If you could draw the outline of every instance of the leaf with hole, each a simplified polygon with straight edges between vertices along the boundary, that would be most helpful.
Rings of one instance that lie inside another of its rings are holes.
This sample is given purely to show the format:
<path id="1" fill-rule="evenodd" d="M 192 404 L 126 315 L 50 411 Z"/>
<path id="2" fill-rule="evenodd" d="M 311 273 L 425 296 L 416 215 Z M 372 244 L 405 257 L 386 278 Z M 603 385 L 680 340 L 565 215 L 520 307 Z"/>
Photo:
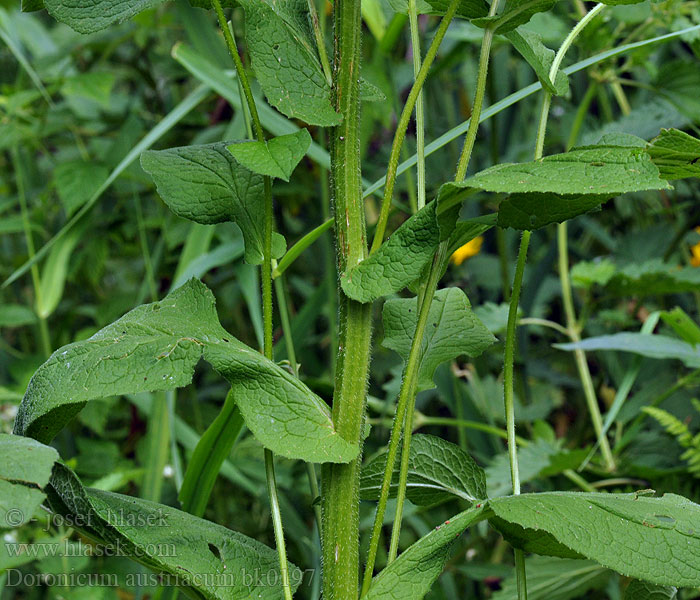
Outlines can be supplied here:
<path id="1" fill-rule="evenodd" d="M 301 129 L 296 133 L 277 137 L 264 141 L 243 141 L 232 144 L 227 147 L 229 151 L 239 163 L 252 172 L 289 181 L 292 173 L 298 164 L 308 151 L 311 143 L 311 137 L 306 129 Z"/>
<path id="2" fill-rule="evenodd" d="M 411 502 L 421 506 L 434 504 L 456 496 L 472 504 L 486 497 L 486 480 L 484 472 L 468 454 L 458 446 L 433 435 L 417 434 L 412 437 L 410 448 L 408 477 L 406 495 Z M 386 464 L 386 452 L 374 458 L 363 467 L 360 488 L 361 499 L 376 501 L 379 497 Z M 398 489 L 399 471 L 395 468 L 390 489 L 390 497 L 395 497 Z"/>
<path id="3" fill-rule="evenodd" d="M 245 258 L 249 264 L 260 264 L 263 259 L 264 235 L 264 200 L 263 177 L 238 163 L 227 149 L 226 142 L 206 145 L 181 147 L 158 151 L 148 151 L 141 155 L 141 166 L 152 177 L 163 200 L 176 215 L 203 224 L 212 224 L 230 221 L 235 222 L 242 230 L 245 242 Z M 283 237 L 273 232 L 273 258 L 280 258 L 286 249 Z"/>
<path id="4" fill-rule="evenodd" d="M 87 340 L 74 343 L 59 349 L 34 373 L 19 409 L 14 432 L 48 442 L 91 400 L 114 395 L 173 389 L 191 383 L 195 367 L 202 357 L 230 383 L 239 408 L 249 429 L 264 446 L 283 456 L 315 462 L 347 462 L 357 456 L 358 448 L 337 435 L 327 405 L 297 378 L 226 332 L 219 323 L 213 295 L 200 281 L 191 280 L 158 302 L 137 307 Z"/>
<path id="5" fill-rule="evenodd" d="M 422 341 L 421 359 L 417 380 L 417 391 L 435 388 L 433 377 L 436 368 L 442 363 L 463 355 L 474 357 L 479 355 L 496 341 L 494 337 L 472 311 L 470 302 L 462 290 L 453 287 L 437 291 L 431 304 L 425 334 Z M 383 307 L 384 338 L 383 345 L 395 351 L 406 361 L 410 351 L 417 324 L 418 312 L 418 298 L 388 300 Z"/>

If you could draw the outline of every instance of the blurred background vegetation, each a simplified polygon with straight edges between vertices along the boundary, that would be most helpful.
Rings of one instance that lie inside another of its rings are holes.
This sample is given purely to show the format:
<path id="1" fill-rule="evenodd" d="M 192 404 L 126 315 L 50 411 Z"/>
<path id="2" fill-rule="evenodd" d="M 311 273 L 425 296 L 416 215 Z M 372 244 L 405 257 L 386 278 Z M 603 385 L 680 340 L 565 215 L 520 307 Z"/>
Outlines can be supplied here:
<path id="1" fill-rule="evenodd" d="M 222 325 L 252 347 L 261 346 L 262 326 L 258 270 L 244 263 L 242 235 L 233 223 L 202 227 L 172 215 L 137 162 L 141 150 L 245 138 L 247 129 L 228 57 L 212 14 L 176 0 L 94 35 L 80 35 L 41 12 L 21 13 L 15 0 L 0 0 L 0 280 L 5 281 L 59 232 L 64 232 L 41 261 L 0 290 L 0 430 L 8 432 L 30 376 L 55 348 L 87 337 L 139 304 L 157 299 L 192 276 L 202 278 L 215 292 Z M 673 491 L 700 502 L 700 422 L 697 401 L 700 376 L 680 361 L 604 351 L 588 354 L 595 390 L 604 416 L 625 390 L 609 431 L 618 471 L 606 473 L 593 451 L 595 439 L 572 354 L 551 346 L 568 339 L 550 323 L 564 324 L 554 227 L 534 233 L 521 308 L 530 326 L 519 330 L 517 397 L 519 434 L 529 442 L 519 454 L 525 490 L 576 489 Z M 571 274 L 583 337 L 639 330 L 650 315 L 679 308 L 698 324 L 700 304 L 700 181 L 679 181 L 672 192 L 629 194 L 569 223 Z M 200 366 L 193 385 L 174 393 L 112 398 L 90 403 L 54 443 L 86 484 L 177 505 L 177 493 L 190 453 L 221 407 L 228 388 L 207 366 Z M 545 152 L 552 153 L 619 131 L 650 139 L 663 127 L 677 127 L 698 135 L 700 124 L 700 27 L 670 41 L 628 52 L 572 74 L 569 95 L 555 98 Z M 510 479 L 503 438 L 501 342 L 473 362 L 457 361 L 439 368 L 437 389 L 419 394 L 415 427 L 461 444 L 487 469 L 490 495 L 508 494 Z M 387 100 L 362 104 L 363 177 L 369 183 L 383 177 L 397 115 L 414 78 L 406 18 L 393 13 L 389 1 L 363 0 L 365 28 L 363 76 L 383 92 Z M 331 398 L 336 313 L 333 245 L 328 232 L 285 273 L 284 284 L 300 376 L 323 398 Z M 431 142 L 469 117 L 482 30 L 458 21 L 451 26 L 426 85 L 426 141 Z M 223 467 L 205 517 L 273 545 L 261 447 L 244 433 Z M 502 340 L 518 232 L 493 230 L 452 263 L 445 284 L 463 287 L 484 323 Z M 570 51 L 567 64 L 628 44 L 700 25 L 700 1 L 648 2 L 607 8 Z M 460 539 L 457 553 L 429 597 L 434 599 L 515 598 L 510 554 L 498 535 L 478 526 Z M 0 543 L 0 571 L 14 566 L 32 573 L 116 573 L 122 587 L 65 588 L 60 585 L 4 586 L 3 598 L 139 598 L 161 593 L 154 586 L 128 586 L 124 576 L 140 569 L 126 558 L 74 556 L 12 557 Z M 277 473 L 290 560 L 309 569 L 297 597 L 319 598 L 319 543 L 314 521 L 314 503 L 303 464 L 278 459 Z M 275 185 L 276 220 L 289 245 L 329 217 L 327 174 L 321 155 L 304 159 L 290 183 Z M 540 100 L 536 93 L 497 113 L 480 128 L 472 169 L 531 159 Z M 591 562 L 536 558 L 528 564 L 531 598 L 620 598 L 621 578 Z M 376 304 L 367 459 L 385 446 L 401 375 L 401 358 L 382 347 L 381 306 Z M 493 104 L 536 81 L 535 75 L 504 38 L 494 48 L 487 104 Z M 537 14 L 527 26 L 556 49 L 579 16 L 580 3 L 561 1 L 552 13 Z M 407 505 L 402 548 L 460 509 L 454 501 L 429 508 Z M 428 194 L 453 176 L 462 137 L 454 138 L 427 158 Z M 5 542 L 79 540 L 69 528 L 34 526 L 4 533 Z M 392 229 L 404 220 L 415 202 L 415 177 L 410 170 L 399 178 Z M 374 504 L 363 502 L 361 523 L 365 550 Z M 276 360 L 290 358 L 276 317 Z M 420 17 L 424 48 L 439 19 Z M 273 112 L 265 126 L 279 135 L 289 123 Z M 234 9 L 233 25 L 244 50 L 241 9 Z M 371 195 L 366 202 L 369 226 L 374 222 L 379 202 Z M 330 42 L 329 3 L 317 3 Z M 413 126 L 405 143 L 404 160 L 416 152 Z M 676 337 L 676 331 L 661 318 L 654 331 Z M 474 201 L 463 212 L 473 217 L 487 210 Z M 324 131 L 311 129 L 316 143 L 325 148 Z"/>

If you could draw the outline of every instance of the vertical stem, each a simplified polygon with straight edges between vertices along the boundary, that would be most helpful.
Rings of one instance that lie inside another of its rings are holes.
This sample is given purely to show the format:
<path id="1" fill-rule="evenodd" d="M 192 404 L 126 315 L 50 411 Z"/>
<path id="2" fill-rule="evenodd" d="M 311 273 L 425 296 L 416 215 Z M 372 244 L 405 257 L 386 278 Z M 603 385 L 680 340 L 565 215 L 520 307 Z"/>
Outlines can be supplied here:
<path id="1" fill-rule="evenodd" d="M 265 218 L 264 227 L 263 260 L 261 268 L 264 334 L 263 339 L 263 352 L 267 359 L 273 359 L 273 312 L 272 289 L 272 266 L 271 245 L 273 224 L 272 182 L 270 177 L 264 177 L 264 210 Z M 264 450 L 267 485 L 273 523 L 274 535 L 279 558 L 282 588 L 286 600 L 293 600 L 289 576 L 285 542 L 274 468 L 274 455 L 269 449 Z M 233 60 L 240 84 L 241 84 L 252 121 L 257 141 L 265 142 L 265 136 L 247 75 L 237 49 L 232 29 L 228 25 L 220 0 L 211 0 L 230 54 Z"/>
<path id="2" fill-rule="evenodd" d="M 322 468 L 322 516 L 323 596 L 325 600 L 357 598 L 359 567 L 359 486 L 362 432 L 365 413 L 366 391 L 370 357 L 371 327 L 371 305 L 358 303 L 345 296 L 339 286 L 339 337 L 332 416 L 338 435 L 360 447 L 359 457 L 347 464 L 324 464 Z M 333 99 L 336 111 L 344 117 L 342 123 L 333 129 L 330 146 L 333 208 L 335 223 L 337 262 L 339 273 L 363 260 L 367 254 L 366 232 L 362 197 L 359 120 L 360 114 L 359 80 L 360 76 L 362 23 L 360 2 L 353 0 L 334 0 L 334 64 Z"/>
<path id="3" fill-rule="evenodd" d="M 459 0 L 452 0 L 440 24 L 433 40 L 428 50 L 408 96 L 398 122 L 391 148 L 383 197 L 379 218 L 377 223 L 371 248 L 371 252 L 375 252 L 382 244 L 390 209 L 398 167 L 401 149 L 409 122 L 420 92 L 443 39 L 459 5 Z"/>
<path id="4" fill-rule="evenodd" d="M 322 67 L 329 85 L 332 85 L 332 72 L 325 44 L 325 39 L 321 28 L 316 5 L 316 0 L 308 0 L 308 6 L 310 14 L 312 26 Z"/>
<path id="5" fill-rule="evenodd" d="M 425 205 L 426 201 L 425 180 L 425 145 L 424 122 L 424 95 L 421 88 L 416 101 L 416 129 L 417 151 L 417 206 L 418 210 L 422 209 Z M 417 78 L 421 68 L 420 31 L 419 33 L 416 0 L 409 0 L 408 8 L 414 69 L 414 78 Z"/>

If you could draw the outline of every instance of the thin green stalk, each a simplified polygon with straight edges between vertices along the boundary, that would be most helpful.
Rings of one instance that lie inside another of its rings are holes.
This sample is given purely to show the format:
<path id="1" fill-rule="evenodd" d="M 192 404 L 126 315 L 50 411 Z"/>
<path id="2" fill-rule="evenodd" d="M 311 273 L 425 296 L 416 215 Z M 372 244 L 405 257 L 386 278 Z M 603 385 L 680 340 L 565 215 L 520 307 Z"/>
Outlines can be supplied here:
<path id="1" fill-rule="evenodd" d="M 329 218 L 321 224 L 306 234 L 288 250 L 274 269 L 271 276 L 276 279 L 283 274 L 290 265 L 311 245 L 325 232 L 332 228 L 333 224 L 333 220 Z"/>
<path id="2" fill-rule="evenodd" d="M 425 205 L 426 201 L 425 178 L 425 166 L 424 95 L 421 88 L 418 95 L 415 108 L 416 116 L 416 131 L 417 153 L 418 160 L 417 165 L 417 206 L 418 210 L 422 209 Z M 418 27 L 417 4 L 416 0 L 409 0 L 408 10 L 410 27 L 414 73 L 414 78 L 417 78 L 421 68 L 420 32 Z"/>
<path id="3" fill-rule="evenodd" d="M 391 148 L 382 203 L 370 252 L 374 252 L 381 246 L 385 232 L 395 184 L 401 149 L 409 122 L 419 95 L 431 66 L 437 54 L 440 45 L 455 14 L 459 4 L 459 0 L 452 0 L 437 30 L 434 38 L 428 50 L 408 96 L 398 122 Z"/>
<path id="4" fill-rule="evenodd" d="M 442 272 L 440 265 L 434 263 L 430 273 L 429 278 L 420 308 L 413 341 L 405 367 L 387 452 L 387 460 L 373 526 L 363 580 L 361 597 L 365 595 L 370 587 L 387 503 L 402 431 L 402 424 L 405 422 L 409 407 L 413 406 L 416 378 L 421 357 L 423 336 L 427 325 L 431 303 Z M 442 243 L 439 256 L 443 258 L 446 252 L 446 244 Z M 404 437 L 408 434 L 409 429 L 405 430 Z M 399 514 L 399 507 L 397 503 L 397 518 Z M 397 530 L 395 521 L 394 531 Z"/>
<path id="5" fill-rule="evenodd" d="M 517 314 L 524 270 L 531 235 L 531 231 L 523 231 L 518 256 L 509 311 L 506 335 L 504 365 L 504 399 L 508 439 L 509 460 L 514 495 L 520 495 L 520 482 L 517 457 L 517 444 L 515 438 L 514 392 L 514 361 L 515 355 Z M 580 32 L 602 9 L 605 5 L 599 4 L 583 17 L 565 39 L 554 59 L 549 74 L 550 80 L 554 81 L 566 53 Z M 545 90 L 543 96 L 542 108 L 538 128 L 534 159 L 538 160 L 542 157 L 547 124 L 552 95 Z M 522 549 L 514 549 L 518 599 L 527 600 L 527 589 L 524 556 Z"/>
<path id="6" fill-rule="evenodd" d="M 264 336 L 263 337 L 263 352 L 267 359 L 273 359 L 273 312 L 272 289 L 272 254 L 271 250 L 273 223 L 272 183 L 270 177 L 264 177 L 264 216 L 263 261 L 261 267 Z M 274 455 L 269 449 L 264 450 L 266 476 L 276 545 L 279 558 L 282 588 L 286 600 L 291 600 L 292 596 L 285 542 L 274 468 Z M 211 0 L 230 54 L 233 60 L 238 78 L 242 87 L 258 141 L 265 141 L 265 136 L 247 75 L 237 49 L 232 29 L 228 25 L 220 0 Z"/>
<path id="7" fill-rule="evenodd" d="M 32 235 L 26 196 L 26 191 L 24 183 L 24 173 L 18 148 L 14 145 L 11 153 L 16 179 L 16 185 L 19 199 L 24 235 L 28 253 L 30 260 L 33 260 L 36 253 Z M 42 351 L 45 357 L 48 358 L 52 351 L 48 326 L 47 319 L 36 311 L 37 313 Z M 37 264 L 33 264 L 30 269 L 35 298 L 35 306 L 40 306 L 42 302 L 41 282 Z"/>
<path id="8" fill-rule="evenodd" d="M 358 303 L 347 297 L 339 287 L 339 333 L 332 415 L 336 430 L 341 437 L 359 447 L 358 458 L 346 464 L 324 464 L 322 468 L 322 533 L 323 595 L 325 600 L 345 600 L 357 597 L 359 568 L 359 492 L 363 425 L 365 418 L 366 393 L 370 359 L 371 329 L 371 305 Z M 341 123 L 333 129 L 331 137 L 331 162 L 333 210 L 335 221 L 337 264 L 341 273 L 350 265 L 355 265 L 367 256 L 366 232 L 362 194 L 360 147 L 360 76 L 362 24 L 360 3 L 355 0 L 334 0 L 334 65 L 333 100 L 336 111 L 344 117 Z"/>
<path id="9" fill-rule="evenodd" d="M 326 48 L 324 35 L 321 28 L 316 4 L 316 0 L 308 0 L 308 6 L 311 19 L 312 27 L 317 46 L 319 56 L 323 70 L 329 85 L 332 85 L 332 72 Z"/>

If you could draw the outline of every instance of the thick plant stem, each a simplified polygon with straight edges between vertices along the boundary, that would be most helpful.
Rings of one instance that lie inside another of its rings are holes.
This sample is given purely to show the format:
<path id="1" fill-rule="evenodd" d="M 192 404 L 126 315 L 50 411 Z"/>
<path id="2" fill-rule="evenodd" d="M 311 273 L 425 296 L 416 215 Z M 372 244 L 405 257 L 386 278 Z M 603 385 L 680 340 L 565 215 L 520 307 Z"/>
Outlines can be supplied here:
<path id="1" fill-rule="evenodd" d="M 440 45 L 445 36 L 449 25 L 454 17 L 459 4 L 459 0 L 452 0 L 440 24 L 433 40 L 429 47 L 406 101 L 398 122 L 391 148 L 382 203 L 372 243 L 371 252 L 375 251 L 381 246 L 386 229 L 397 172 L 401 149 L 410 119 L 430 68 L 436 56 Z"/>
<path id="2" fill-rule="evenodd" d="M 359 483 L 361 460 L 362 432 L 365 415 L 366 391 L 370 357 L 371 327 L 371 305 L 358 303 L 345 296 L 339 288 L 339 337 L 332 416 L 337 433 L 360 448 L 359 456 L 348 464 L 324 464 L 322 470 L 322 518 L 323 596 L 325 600 L 344 600 L 356 598 L 358 593 L 359 561 Z M 332 192 L 335 226 L 337 260 L 339 273 L 367 257 L 366 233 L 362 195 L 359 126 L 360 104 L 359 90 L 362 24 L 360 3 L 355 0 L 334 0 L 334 66 L 333 99 L 336 111 L 343 116 L 343 122 L 333 129 L 330 147 L 331 156 Z"/>
<path id="3" fill-rule="evenodd" d="M 265 220 L 264 225 L 263 258 L 261 269 L 264 332 L 263 341 L 263 352 L 266 358 L 273 360 L 273 311 L 272 288 L 272 261 L 271 250 L 273 222 L 272 185 L 270 177 L 264 177 L 264 208 Z M 292 600 L 292 595 L 281 514 L 274 468 L 274 454 L 266 448 L 264 452 L 267 486 L 273 522 L 273 526 L 280 567 L 281 581 L 285 600 Z M 253 124 L 255 135 L 258 141 L 265 141 L 265 136 L 247 75 L 237 49 L 233 33 L 224 14 L 220 0 L 212 0 L 221 30 L 234 63 L 237 75 L 244 94 Z"/>

